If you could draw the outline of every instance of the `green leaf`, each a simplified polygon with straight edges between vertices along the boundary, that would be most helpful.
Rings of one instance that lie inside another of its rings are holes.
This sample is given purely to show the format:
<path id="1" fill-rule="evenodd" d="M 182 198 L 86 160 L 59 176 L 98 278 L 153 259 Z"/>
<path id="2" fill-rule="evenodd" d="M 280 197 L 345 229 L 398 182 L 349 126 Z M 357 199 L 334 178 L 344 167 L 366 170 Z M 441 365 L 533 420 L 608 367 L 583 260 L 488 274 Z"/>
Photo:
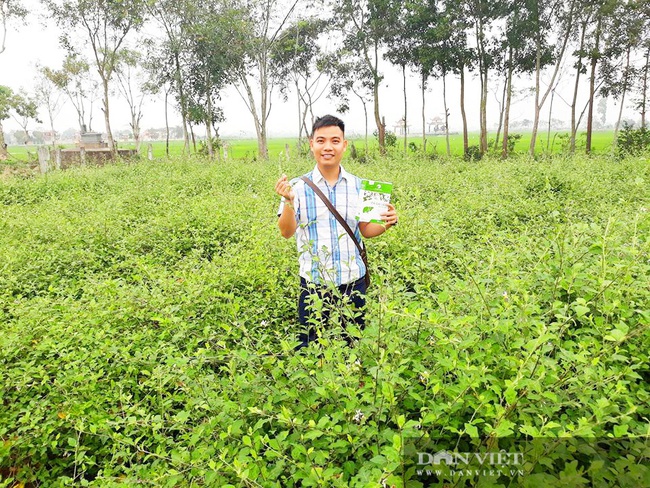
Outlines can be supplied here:
<path id="1" fill-rule="evenodd" d="M 474 438 L 478 438 L 479 436 L 478 430 L 476 426 L 468 423 L 464 423 L 465 428 L 465 432 L 471 437 Z"/>

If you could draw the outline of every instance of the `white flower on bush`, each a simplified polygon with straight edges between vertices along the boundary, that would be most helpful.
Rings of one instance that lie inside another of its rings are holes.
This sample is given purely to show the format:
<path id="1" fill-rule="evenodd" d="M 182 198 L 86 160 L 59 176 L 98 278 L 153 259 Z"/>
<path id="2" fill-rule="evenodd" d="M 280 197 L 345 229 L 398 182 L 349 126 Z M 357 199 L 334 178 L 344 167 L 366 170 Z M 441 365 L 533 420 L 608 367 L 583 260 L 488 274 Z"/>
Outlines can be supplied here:
<path id="1" fill-rule="evenodd" d="M 357 410 L 356 410 L 353 420 L 354 422 L 359 423 L 365 418 L 365 416 L 361 410 L 359 409 Z"/>
<path id="2" fill-rule="evenodd" d="M 262 320 L 260 323 L 261 326 L 266 326 L 268 325 L 268 321 L 266 320 Z"/>
<path id="3" fill-rule="evenodd" d="M 430 372 L 426 371 L 423 372 L 419 374 L 419 381 L 423 384 L 425 385 L 429 383 L 428 382 L 430 376 Z"/>

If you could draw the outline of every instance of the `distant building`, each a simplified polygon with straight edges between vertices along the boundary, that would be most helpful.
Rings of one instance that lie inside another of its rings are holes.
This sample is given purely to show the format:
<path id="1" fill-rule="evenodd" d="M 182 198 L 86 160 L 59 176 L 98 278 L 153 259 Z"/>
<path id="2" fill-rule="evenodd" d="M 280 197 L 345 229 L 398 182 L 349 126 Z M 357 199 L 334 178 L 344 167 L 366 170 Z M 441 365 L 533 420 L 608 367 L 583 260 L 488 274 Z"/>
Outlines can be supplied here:
<path id="1" fill-rule="evenodd" d="M 406 131 L 407 135 L 410 131 L 410 125 L 407 124 L 405 129 L 405 118 L 403 117 L 395 123 L 393 125 L 393 133 L 401 135 L 404 135 L 406 129 Z"/>

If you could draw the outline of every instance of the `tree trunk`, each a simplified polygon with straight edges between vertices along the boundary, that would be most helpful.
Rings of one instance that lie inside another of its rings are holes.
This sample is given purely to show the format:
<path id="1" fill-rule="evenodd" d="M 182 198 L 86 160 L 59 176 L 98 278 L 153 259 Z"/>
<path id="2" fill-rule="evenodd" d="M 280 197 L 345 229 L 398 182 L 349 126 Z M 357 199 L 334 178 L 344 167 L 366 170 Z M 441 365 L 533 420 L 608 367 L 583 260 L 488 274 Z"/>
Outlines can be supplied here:
<path id="1" fill-rule="evenodd" d="M 404 64 L 402 65 L 403 79 L 403 84 L 404 106 L 404 122 L 403 126 L 404 134 L 404 139 L 403 143 L 404 149 L 404 153 L 408 152 L 407 151 L 407 99 L 406 80 L 406 65 Z"/>
<path id="2" fill-rule="evenodd" d="M 504 111 L 503 133 L 502 148 L 502 158 L 505 159 L 508 157 L 509 149 L 508 150 L 509 134 L 509 120 L 511 103 L 512 93 L 512 81 L 513 69 L 510 62 L 508 70 L 505 106 Z M 512 58 L 512 50 L 510 49 L 509 57 Z"/>
<path id="3" fill-rule="evenodd" d="M 595 81 L 597 62 L 598 59 L 597 54 L 599 52 L 599 48 L 601 29 L 601 18 L 599 17 L 596 28 L 596 35 L 594 47 L 591 56 L 591 69 L 590 80 L 589 105 L 587 123 L 586 148 L 586 153 L 590 155 L 592 147 L 593 115 L 595 92 Z"/>
<path id="4" fill-rule="evenodd" d="M 374 117 L 378 132 L 378 138 L 380 150 L 381 155 L 386 153 L 385 140 L 385 127 L 382 123 L 380 115 L 379 106 L 379 100 L 378 87 L 379 83 L 377 80 L 373 88 L 374 108 Z"/>
<path id="5" fill-rule="evenodd" d="M 257 110 L 253 93 L 245 73 L 241 73 L 240 78 L 247 94 L 249 111 L 253 117 L 255 126 L 258 146 L 258 153 L 261 159 L 268 159 L 268 150 L 266 138 L 266 132 L 263 121 L 260 117 Z M 265 107 L 263 103 L 261 107 Z"/>
<path id="6" fill-rule="evenodd" d="M 479 17 L 475 27 L 476 33 L 478 64 L 478 68 L 481 88 L 479 120 L 480 124 L 480 133 L 479 144 L 481 154 L 485 154 L 488 150 L 487 135 L 487 117 L 486 112 L 487 108 L 488 78 L 488 74 L 489 68 L 486 62 L 484 39 L 484 28 L 482 18 Z"/>
<path id="7" fill-rule="evenodd" d="M 551 126 L 552 116 L 553 104 L 555 92 L 555 90 L 552 91 L 552 92 L 549 109 L 548 123 L 547 130 L 547 137 L 546 152 L 550 154 L 550 142 Z"/>
<path id="8" fill-rule="evenodd" d="M 535 112 L 529 153 L 533 158 L 535 151 L 535 147 L 539 122 L 539 116 L 546 100 L 550 92 L 555 89 L 556 82 L 555 81 L 561 66 L 566 48 L 572 31 L 574 10 L 575 8 L 575 0 L 572 0 L 569 7 L 570 8 L 563 35 L 559 43 L 560 50 L 556 57 L 553 74 L 544 94 L 540 97 L 541 50 L 540 32 L 536 32 L 536 82 L 535 105 Z"/>
<path id="9" fill-rule="evenodd" d="M 305 105 L 302 115 L 302 121 L 303 129 L 308 139 L 311 135 L 311 129 L 310 129 L 313 125 L 313 121 L 309 124 L 309 128 L 306 123 L 306 118 L 308 107 L 309 106 Z"/>
<path id="10" fill-rule="evenodd" d="M 446 95 L 446 74 L 444 71 L 442 78 L 443 84 L 443 106 L 445 113 L 445 128 L 446 150 L 447 156 L 450 157 L 451 155 L 449 135 L 449 129 L 448 125 L 449 113 L 447 106 Z"/>
<path id="11" fill-rule="evenodd" d="M 195 155 L 197 151 L 196 145 L 196 141 L 195 134 L 193 130 L 193 126 L 190 122 L 189 124 L 188 122 L 191 139 L 191 140 L 194 153 Z"/>
<path id="12" fill-rule="evenodd" d="M 487 107 L 488 85 L 488 70 L 486 66 L 483 73 L 481 73 L 481 85 L 480 116 L 480 150 L 482 154 L 486 153 L 488 151 L 487 130 Z"/>
<path id="13" fill-rule="evenodd" d="M 365 150 L 366 154 L 368 153 L 369 149 L 369 141 L 368 139 L 369 127 L 368 118 L 369 120 L 368 113 L 366 103 L 363 99 L 362 101 L 364 113 L 365 127 Z"/>
<path id="14" fill-rule="evenodd" d="M 138 117 L 137 116 L 133 122 L 133 128 L 132 126 L 134 136 L 136 153 L 137 151 L 139 154 L 141 144 L 140 127 L 140 121 Z"/>
<path id="15" fill-rule="evenodd" d="M 621 99 L 618 117 L 617 120 L 614 131 L 613 147 L 616 147 L 617 143 L 619 128 L 622 116 L 628 84 L 630 63 L 630 55 L 631 47 L 632 46 L 628 45 L 626 51 L 626 65 L 624 70 L 623 79 L 623 83 Z"/>
<path id="16" fill-rule="evenodd" d="M 541 50 L 539 37 L 537 35 L 536 42 L 536 53 L 535 76 L 535 90 L 534 115 L 533 126 L 531 136 L 531 141 L 529 147 L 529 155 L 534 158 L 535 155 L 535 150 L 538 128 L 540 112 L 541 108 L 540 103 L 540 87 L 541 65 Z"/>
<path id="17" fill-rule="evenodd" d="M 207 116 L 205 121 L 206 129 L 206 143 L 208 150 L 208 154 L 210 161 L 214 160 L 214 151 L 212 141 L 211 119 L 212 113 L 212 105 L 211 100 L 209 95 L 207 98 Z"/>
<path id="18" fill-rule="evenodd" d="M 175 75 L 179 97 L 181 117 L 182 119 L 184 142 L 183 155 L 190 154 L 190 140 L 188 131 L 187 108 L 187 101 L 183 85 L 178 52 L 174 52 L 175 66 Z"/>
<path id="19" fill-rule="evenodd" d="M 646 127 L 646 109 L 647 99 L 648 79 L 648 75 L 650 64 L 650 47 L 646 50 L 645 65 L 642 72 L 644 72 L 642 86 L 642 92 L 640 105 L 641 111 L 641 127 L 644 128 Z"/>
<path id="20" fill-rule="evenodd" d="M 378 65 L 378 47 L 375 43 L 374 50 L 375 63 L 373 69 L 373 80 L 374 116 L 378 132 L 378 137 L 380 152 L 383 156 L 386 152 L 385 141 L 385 126 L 382 122 L 379 106 L 379 88 L 380 82 L 379 75 L 377 71 Z"/>
<path id="21" fill-rule="evenodd" d="M 422 131 L 423 153 L 426 153 L 426 121 L 425 102 L 426 80 L 426 76 L 423 71 L 422 76 Z"/>
<path id="22" fill-rule="evenodd" d="M 365 128 L 365 151 L 367 155 L 369 149 L 368 142 L 369 144 L 368 137 L 368 123 L 369 119 L 368 116 L 368 112 L 366 102 L 364 99 L 353 87 L 352 92 L 358 97 L 362 104 L 364 112 Z"/>
<path id="23" fill-rule="evenodd" d="M 463 129 L 463 156 L 466 157 L 468 153 L 468 134 L 467 119 L 465 109 L 465 98 L 464 93 L 465 89 L 464 66 L 461 66 L 460 73 L 460 107 L 462 119 Z"/>
<path id="24" fill-rule="evenodd" d="M 170 134 L 168 114 L 168 97 L 169 91 L 165 89 L 165 105 L 164 112 L 165 116 L 166 138 L 166 155 L 169 159 L 170 154 L 169 145 L 170 147 L 169 141 L 170 143 Z"/>
<path id="25" fill-rule="evenodd" d="M 578 52 L 580 53 L 578 59 L 576 70 L 573 98 L 571 106 L 571 124 L 570 145 L 569 150 L 572 155 L 575 152 L 576 144 L 577 127 L 576 118 L 577 99 L 579 86 L 579 81 L 582 69 L 582 54 L 584 47 L 586 33 L 587 23 L 586 21 L 582 23 L 580 44 Z"/>
<path id="26" fill-rule="evenodd" d="M 48 114 L 50 122 L 50 125 L 52 137 L 52 145 L 53 149 L 56 148 L 56 143 L 57 139 L 56 134 L 54 127 L 54 117 L 52 112 L 53 111 L 48 108 Z"/>
<path id="27" fill-rule="evenodd" d="M 504 115 L 505 109 L 505 102 L 507 94 L 507 87 L 508 71 L 507 69 L 503 89 L 502 96 L 500 104 L 500 110 L 498 126 L 495 139 L 494 146 L 494 151 L 496 152 L 499 146 L 499 143 L 503 126 Z"/>
<path id="28" fill-rule="evenodd" d="M 298 106 L 297 104 L 298 114 L 298 129 L 299 127 L 298 136 L 298 146 L 300 146 L 302 142 L 302 138 L 303 122 L 301 104 L 301 97 L 299 87 L 299 82 L 296 76 L 295 80 L 295 85 L 297 96 Z"/>
<path id="29" fill-rule="evenodd" d="M 115 154 L 116 154 L 116 147 L 113 138 L 110 125 L 109 99 L 108 79 L 104 76 L 102 80 L 103 84 L 104 93 L 103 102 L 103 108 L 105 123 L 106 132 L 108 141 L 107 140 L 109 150 Z"/>
<path id="30" fill-rule="evenodd" d="M 2 122 L 2 120 L 0 120 L 0 161 L 8 160 L 9 156 L 6 146 L 3 129 Z"/>
<path id="31" fill-rule="evenodd" d="M 212 142 L 212 138 L 211 123 L 209 119 L 205 119 L 206 129 L 206 143 L 208 151 L 208 156 L 210 161 L 214 161 L 214 150 Z"/>

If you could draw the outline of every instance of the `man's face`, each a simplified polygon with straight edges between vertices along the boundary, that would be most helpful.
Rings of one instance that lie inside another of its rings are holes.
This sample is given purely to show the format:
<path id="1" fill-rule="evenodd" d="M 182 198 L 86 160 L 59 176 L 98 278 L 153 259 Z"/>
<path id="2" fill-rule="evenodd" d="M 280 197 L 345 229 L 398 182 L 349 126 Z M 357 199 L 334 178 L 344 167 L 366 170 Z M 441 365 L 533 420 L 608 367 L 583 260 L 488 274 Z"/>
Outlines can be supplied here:
<path id="1" fill-rule="evenodd" d="M 343 131 L 337 126 L 327 126 L 316 129 L 310 141 L 310 147 L 320 169 L 339 168 L 344 153 L 347 147 L 347 142 L 345 139 Z"/>

